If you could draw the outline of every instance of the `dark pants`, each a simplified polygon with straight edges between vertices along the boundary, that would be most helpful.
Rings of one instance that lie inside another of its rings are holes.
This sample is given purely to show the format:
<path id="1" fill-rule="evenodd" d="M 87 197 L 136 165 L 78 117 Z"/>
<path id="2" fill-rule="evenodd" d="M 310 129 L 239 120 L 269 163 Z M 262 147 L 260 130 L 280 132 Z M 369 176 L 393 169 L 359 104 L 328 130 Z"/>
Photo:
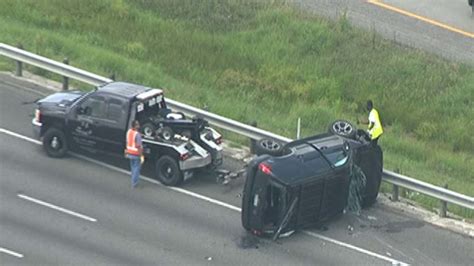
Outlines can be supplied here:
<path id="1" fill-rule="evenodd" d="M 374 146 L 377 146 L 379 137 L 376 138 L 371 140 L 371 144 Z"/>

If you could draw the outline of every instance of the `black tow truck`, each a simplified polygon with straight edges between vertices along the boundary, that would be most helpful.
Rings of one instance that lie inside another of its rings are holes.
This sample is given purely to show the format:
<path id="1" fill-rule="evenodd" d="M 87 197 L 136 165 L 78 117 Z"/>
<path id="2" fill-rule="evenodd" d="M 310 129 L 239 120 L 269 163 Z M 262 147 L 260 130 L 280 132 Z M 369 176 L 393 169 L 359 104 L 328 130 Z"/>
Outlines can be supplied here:
<path id="1" fill-rule="evenodd" d="M 125 135 L 134 119 L 140 121 L 143 139 L 144 154 L 147 162 L 153 162 L 155 166 L 155 174 L 158 180 L 166 185 L 179 186 L 185 178 L 191 177 L 196 169 L 208 168 L 212 169 L 222 164 L 222 136 L 215 130 L 209 126 L 206 120 L 199 118 L 187 119 L 184 114 L 174 112 L 168 108 L 162 90 L 124 82 L 113 82 L 98 87 L 94 90 L 89 92 L 76 91 L 58 92 L 37 101 L 37 106 L 32 123 L 34 132 L 37 138 L 42 140 L 44 149 L 49 156 L 58 158 L 66 155 L 69 150 L 79 149 L 94 153 L 105 153 L 123 158 L 125 146 Z"/>

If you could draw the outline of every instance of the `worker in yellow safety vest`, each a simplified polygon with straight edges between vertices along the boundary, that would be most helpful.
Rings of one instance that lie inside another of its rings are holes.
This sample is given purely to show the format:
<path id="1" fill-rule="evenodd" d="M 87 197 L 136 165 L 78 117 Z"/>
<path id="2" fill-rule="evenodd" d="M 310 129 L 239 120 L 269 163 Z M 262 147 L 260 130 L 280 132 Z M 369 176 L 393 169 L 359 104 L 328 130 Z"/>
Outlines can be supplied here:
<path id="1" fill-rule="evenodd" d="M 135 120 L 132 123 L 132 127 L 127 131 L 126 138 L 126 144 L 125 155 L 130 161 L 131 172 L 132 188 L 134 188 L 137 186 L 140 174 L 141 163 L 143 160 L 143 152 L 141 135 L 139 131 L 140 126 L 139 121 Z"/>
<path id="2" fill-rule="evenodd" d="M 379 138 L 383 133 L 383 129 L 379 114 L 377 110 L 373 107 L 373 103 L 372 100 L 368 100 L 367 103 L 367 110 L 369 111 L 368 126 L 368 133 L 370 137 L 371 141 L 373 145 L 377 145 L 378 140 Z"/>

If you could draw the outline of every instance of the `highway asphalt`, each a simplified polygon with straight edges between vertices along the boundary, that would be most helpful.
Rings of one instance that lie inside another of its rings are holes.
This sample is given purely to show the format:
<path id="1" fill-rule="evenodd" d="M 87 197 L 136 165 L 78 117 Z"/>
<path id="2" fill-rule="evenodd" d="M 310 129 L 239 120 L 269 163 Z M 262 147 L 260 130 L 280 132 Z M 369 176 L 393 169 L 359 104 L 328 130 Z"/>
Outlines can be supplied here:
<path id="1" fill-rule="evenodd" d="M 216 183 L 214 176 L 201 174 L 185 183 L 181 189 L 172 189 L 162 186 L 152 179 L 142 180 L 139 189 L 131 189 L 126 160 L 90 155 L 91 161 L 72 155 L 62 159 L 48 158 L 37 143 L 32 139 L 31 122 L 33 106 L 28 103 L 41 96 L 36 92 L 51 93 L 43 88 L 1 73 L 0 83 L 0 264 L 40 264 L 53 265 L 74 264 L 81 265 L 94 264 L 161 265 L 271 265 L 388 265 L 392 264 L 439 265 L 470 265 L 474 259 L 473 239 L 429 225 L 418 219 L 379 204 L 362 212 L 361 216 L 346 214 L 329 223 L 323 228 L 299 232 L 289 238 L 281 239 L 276 242 L 247 235 L 241 225 L 239 212 L 243 180 L 237 180 L 226 186 Z M 227 158 L 226 168 L 236 169 L 242 165 Z M 152 177 L 150 169 L 144 169 L 143 176 Z"/>
<path id="2" fill-rule="evenodd" d="M 437 54 L 443 57 L 470 64 L 474 64 L 474 16 L 466 0 L 357 0 L 295 0 L 294 3 L 302 9 L 337 20 L 344 12 L 353 25 L 369 30 L 374 30 L 385 38 L 394 42 Z"/>

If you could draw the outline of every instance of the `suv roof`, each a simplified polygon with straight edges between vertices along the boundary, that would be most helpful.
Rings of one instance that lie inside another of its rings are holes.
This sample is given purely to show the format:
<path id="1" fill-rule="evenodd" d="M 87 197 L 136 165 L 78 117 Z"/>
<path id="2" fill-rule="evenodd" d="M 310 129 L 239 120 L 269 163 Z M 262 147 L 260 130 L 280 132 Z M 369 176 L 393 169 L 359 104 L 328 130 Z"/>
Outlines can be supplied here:
<path id="1" fill-rule="evenodd" d="M 344 139 L 336 135 L 334 135 L 330 133 L 325 133 L 298 140 L 288 143 L 286 147 L 289 148 L 296 150 L 300 149 L 301 147 L 306 146 L 309 144 L 316 146 L 318 149 L 323 150 L 334 147 L 341 146 L 344 144 Z"/>
<path id="2" fill-rule="evenodd" d="M 135 97 L 141 93 L 145 92 L 152 89 L 152 88 L 147 87 L 140 85 L 124 82 L 111 82 L 99 87 L 98 88 L 99 91 L 105 92 L 131 99 L 131 98 Z"/>

